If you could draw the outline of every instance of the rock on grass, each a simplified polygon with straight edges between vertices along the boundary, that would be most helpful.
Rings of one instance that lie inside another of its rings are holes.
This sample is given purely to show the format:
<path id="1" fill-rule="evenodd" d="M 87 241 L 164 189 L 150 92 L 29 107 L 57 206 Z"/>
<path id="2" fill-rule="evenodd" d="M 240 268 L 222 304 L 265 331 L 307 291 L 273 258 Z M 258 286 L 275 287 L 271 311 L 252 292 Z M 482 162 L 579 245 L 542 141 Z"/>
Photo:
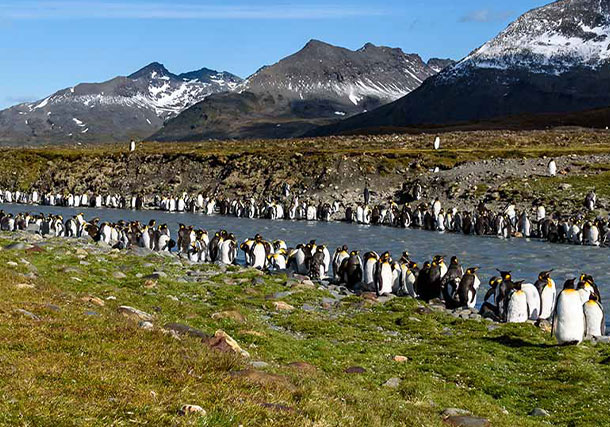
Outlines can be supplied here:
<path id="1" fill-rule="evenodd" d="M 229 335 L 225 332 L 221 330 L 218 330 L 213 337 L 203 340 L 210 348 L 210 349 L 226 353 L 233 353 L 239 355 L 246 358 L 250 357 L 249 353 L 241 348 L 237 342 Z"/>
<path id="2" fill-rule="evenodd" d="M 152 322 L 153 318 L 152 315 L 138 309 L 128 306 L 120 306 L 117 311 L 124 316 L 133 320 L 144 321 Z"/>
<path id="3" fill-rule="evenodd" d="M 183 405 L 179 411 L 177 412 L 181 415 L 188 415 L 195 414 L 201 416 L 206 416 L 206 412 L 201 406 L 188 404 L 187 405 Z"/>

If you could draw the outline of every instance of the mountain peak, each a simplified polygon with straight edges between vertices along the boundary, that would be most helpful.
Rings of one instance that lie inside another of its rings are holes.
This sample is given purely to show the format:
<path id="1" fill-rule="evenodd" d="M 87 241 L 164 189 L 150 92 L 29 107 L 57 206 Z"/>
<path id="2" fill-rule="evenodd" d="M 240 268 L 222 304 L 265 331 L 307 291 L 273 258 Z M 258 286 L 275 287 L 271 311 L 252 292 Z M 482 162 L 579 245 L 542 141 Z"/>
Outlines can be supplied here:
<path id="1" fill-rule="evenodd" d="M 158 62 L 152 62 L 134 73 L 128 76 L 128 78 L 133 79 L 137 79 L 143 77 L 151 77 L 151 75 L 160 76 L 173 76 L 173 74 L 168 71 L 164 65 Z"/>

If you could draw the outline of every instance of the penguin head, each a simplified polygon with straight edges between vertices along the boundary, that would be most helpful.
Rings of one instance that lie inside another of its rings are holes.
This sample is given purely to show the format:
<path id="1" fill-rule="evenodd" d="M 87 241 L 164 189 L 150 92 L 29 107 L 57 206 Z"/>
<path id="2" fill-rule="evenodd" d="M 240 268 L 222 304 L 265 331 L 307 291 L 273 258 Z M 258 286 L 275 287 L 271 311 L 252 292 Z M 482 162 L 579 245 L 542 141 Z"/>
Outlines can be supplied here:
<path id="1" fill-rule="evenodd" d="M 353 256 L 358 256 L 359 252 L 360 251 L 354 250 L 352 251 L 351 251 L 350 255 Z"/>
<path id="2" fill-rule="evenodd" d="M 545 271 L 540 273 L 538 277 L 539 280 L 542 281 L 548 282 L 550 279 L 550 273 L 554 270 L 549 270 L 551 271 Z"/>
<path id="3" fill-rule="evenodd" d="M 589 296 L 589 301 L 598 302 L 599 302 L 599 297 L 596 292 L 591 292 Z"/>
<path id="4" fill-rule="evenodd" d="M 489 285 L 493 288 L 494 288 L 502 283 L 503 279 L 499 277 L 492 277 L 489 282 Z"/>
<path id="5" fill-rule="evenodd" d="M 481 267 L 472 267 L 467 269 L 466 274 L 470 275 L 474 275 L 480 268 Z"/>
<path id="6" fill-rule="evenodd" d="M 457 256 L 453 256 L 451 259 L 450 263 L 455 266 L 459 265 L 459 258 L 458 260 Z"/>
<path id="7" fill-rule="evenodd" d="M 497 270 L 500 274 L 503 280 L 506 281 L 511 281 L 512 279 L 512 275 L 510 271 L 505 271 Z"/>
<path id="8" fill-rule="evenodd" d="M 566 280 L 563 287 L 564 290 L 569 289 L 576 289 L 575 279 L 568 279 L 570 280 Z"/>

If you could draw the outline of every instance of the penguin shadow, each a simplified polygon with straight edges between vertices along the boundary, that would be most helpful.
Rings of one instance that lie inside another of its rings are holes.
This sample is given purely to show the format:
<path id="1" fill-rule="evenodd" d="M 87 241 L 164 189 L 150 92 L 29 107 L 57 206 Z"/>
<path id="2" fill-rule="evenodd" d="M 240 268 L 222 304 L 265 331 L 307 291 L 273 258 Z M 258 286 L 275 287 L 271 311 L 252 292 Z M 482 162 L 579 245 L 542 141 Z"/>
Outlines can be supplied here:
<path id="1" fill-rule="evenodd" d="M 484 340 L 488 341 L 503 345 L 512 348 L 536 348 L 545 349 L 557 347 L 557 344 L 537 343 L 533 343 L 525 340 L 505 334 L 497 337 L 485 337 Z"/>

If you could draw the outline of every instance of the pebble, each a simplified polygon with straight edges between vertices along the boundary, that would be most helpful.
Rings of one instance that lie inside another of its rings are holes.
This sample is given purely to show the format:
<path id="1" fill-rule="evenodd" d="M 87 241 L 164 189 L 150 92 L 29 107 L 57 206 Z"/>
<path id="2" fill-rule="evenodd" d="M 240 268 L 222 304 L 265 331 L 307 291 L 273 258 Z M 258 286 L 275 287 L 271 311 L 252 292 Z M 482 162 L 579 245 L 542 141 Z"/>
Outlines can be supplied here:
<path id="1" fill-rule="evenodd" d="M 345 373 L 352 374 L 361 374 L 366 372 L 366 369 L 362 367 L 356 366 L 352 366 L 354 367 L 349 367 L 344 370 Z"/>
<path id="2" fill-rule="evenodd" d="M 116 279 L 124 279 L 128 277 L 124 274 L 125 273 L 119 271 L 116 271 L 112 273 L 112 276 Z"/>
<path id="3" fill-rule="evenodd" d="M 388 379 L 383 385 L 383 386 L 391 388 L 396 388 L 400 386 L 400 384 L 401 380 L 399 378 L 395 377 Z"/>
<path id="4" fill-rule="evenodd" d="M 141 321 L 138 326 L 142 329 L 147 330 L 152 330 L 154 327 L 153 323 L 146 321 Z"/>
<path id="5" fill-rule="evenodd" d="M 34 320 L 40 320 L 40 318 L 36 315 L 35 314 L 23 309 L 18 309 L 15 311 L 21 314 Z"/>
<path id="6" fill-rule="evenodd" d="M 273 304 L 274 309 L 278 311 L 291 311 L 295 309 L 293 306 L 282 301 L 274 301 Z"/>
<path id="7" fill-rule="evenodd" d="M 529 416 L 538 417 L 548 417 L 550 416 L 549 412 L 541 408 L 534 408 L 529 414 Z"/>
<path id="8" fill-rule="evenodd" d="M 393 360 L 399 363 L 404 363 L 408 361 L 408 358 L 404 356 L 399 355 L 395 355 L 397 356 L 394 356 Z"/>
<path id="9" fill-rule="evenodd" d="M 267 362 L 261 361 L 254 361 L 249 364 L 254 368 L 259 369 L 261 369 L 269 367 L 269 365 Z"/>
<path id="10" fill-rule="evenodd" d="M 99 316 L 99 314 L 97 312 L 93 311 L 86 311 L 85 310 L 84 315 L 89 316 Z"/>
<path id="11" fill-rule="evenodd" d="M 444 417 L 458 416 L 467 415 L 471 415 L 471 412 L 467 410 L 463 409 L 455 408 L 448 408 L 443 411 L 441 415 Z"/>
<path id="12" fill-rule="evenodd" d="M 12 261 L 8 261 L 7 264 L 9 266 L 13 267 L 17 267 L 18 265 L 17 263 Z"/>
<path id="13" fill-rule="evenodd" d="M 26 245 L 22 242 L 16 242 L 18 243 L 13 243 L 6 246 L 4 246 L 4 250 L 22 250 L 26 248 Z"/>
<path id="14" fill-rule="evenodd" d="M 190 415 L 195 414 L 201 416 L 206 416 L 206 412 L 201 406 L 188 404 L 187 405 L 183 405 L 179 411 L 178 411 L 180 415 Z"/>
<path id="15" fill-rule="evenodd" d="M 131 318 L 135 320 L 152 321 L 153 319 L 151 315 L 145 312 L 135 308 L 128 306 L 121 306 L 116 310 L 125 317 Z"/>

